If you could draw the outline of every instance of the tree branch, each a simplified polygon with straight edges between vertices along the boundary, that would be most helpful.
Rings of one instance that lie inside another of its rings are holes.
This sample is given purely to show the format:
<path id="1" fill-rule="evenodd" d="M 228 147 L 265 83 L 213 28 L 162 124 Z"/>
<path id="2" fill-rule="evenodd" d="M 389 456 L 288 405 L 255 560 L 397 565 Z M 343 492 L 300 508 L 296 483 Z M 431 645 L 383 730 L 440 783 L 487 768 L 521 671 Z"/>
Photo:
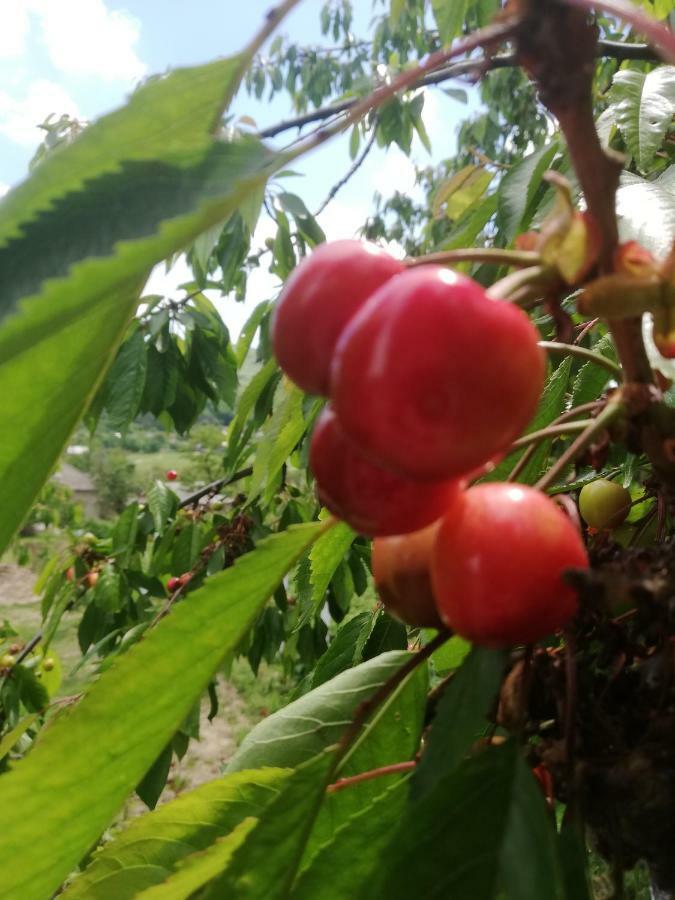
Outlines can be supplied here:
<path id="1" fill-rule="evenodd" d="M 236 472 L 231 476 L 219 479 L 201 488 L 192 494 L 180 501 L 177 508 L 179 509 L 195 504 L 204 497 L 210 494 L 214 494 L 224 487 L 250 476 L 253 468 L 249 466 Z"/>
<path id="2" fill-rule="evenodd" d="M 410 86 L 410 90 L 437 85 L 454 78 L 517 66 L 518 62 L 515 54 L 505 54 L 492 57 L 480 57 L 459 62 L 443 68 L 433 73 L 420 78 Z M 291 129 L 300 129 L 307 125 L 337 116 L 349 110 L 358 102 L 359 98 L 353 97 L 280 122 L 258 131 L 259 138 L 270 138 Z M 604 58 L 612 58 L 619 61 L 628 60 L 654 61 L 658 57 L 648 44 L 631 44 L 612 41 L 598 41 L 598 56 Z"/>

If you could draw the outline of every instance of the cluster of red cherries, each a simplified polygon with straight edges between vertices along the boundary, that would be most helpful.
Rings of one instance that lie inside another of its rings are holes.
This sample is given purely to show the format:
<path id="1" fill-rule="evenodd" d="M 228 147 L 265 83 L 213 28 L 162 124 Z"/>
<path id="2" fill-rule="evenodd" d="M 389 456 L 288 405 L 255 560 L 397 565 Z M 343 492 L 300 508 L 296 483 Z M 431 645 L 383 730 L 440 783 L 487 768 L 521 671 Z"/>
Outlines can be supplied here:
<path id="1" fill-rule="evenodd" d="M 503 456 L 534 415 L 547 368 L 538 333 L 526 314 L 510 303 L 490 298 L 477 282 L 436 264 L 408 267 L 374 245 L 353 239 L 322 244 L 294 270 L 283 288 L 271 327 L 274 352 L 284 373 L 304 391 L 330 398 L 311 436 L 310 460 L 321 502 L 357 531 L 374 538 L 373 573 L 382 601 L 397 616 L 413 626 L 447 627 L 477 643 L 493 647 L 535 641 L 566 624 L 576 611 L 577 595 L 562 579 L 566 569 L 588 567 L 585 546 L 574 524 L 552 500 L 533 488 L 504 483 L 467 484 L 491 462 Z"/>

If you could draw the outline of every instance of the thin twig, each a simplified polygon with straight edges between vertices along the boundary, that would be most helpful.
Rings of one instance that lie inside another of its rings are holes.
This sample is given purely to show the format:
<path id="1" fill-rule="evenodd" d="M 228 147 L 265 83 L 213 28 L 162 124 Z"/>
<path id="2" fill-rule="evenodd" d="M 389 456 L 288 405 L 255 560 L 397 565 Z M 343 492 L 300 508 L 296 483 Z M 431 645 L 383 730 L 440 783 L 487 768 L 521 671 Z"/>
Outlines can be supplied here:
<path id="1" fill-rule="evenodd" d="M 251 475 L 253 471 L 251 465 L 236 472 L 231 476 L 222 478 L 212 482 L 196 491 L 180 501 L 177 508 L 180 509 L 197 503 L 205 496 L 216 493 L 223 488 L 228 486 Z"/>
<path id="2" fill-rule="evenodd" d="M 367 157 L 374 144 L 377 133 L 377 123 L 374 123 L 371 135 L 360 156 L 354 162 L 347 172 L 331 189 L 325 199 L 315 213 L 315 218 L 320 215 L 334 198 L 342 187 L 344 187 L 358 170 Z"/>
<path id="3" fill-rule="evenodd" d="M 518 439 L 511 445 L 511 449 L 515 450 L 535 444 L 547 439 L 582 432 L 596 420 L 592 419 L 585 419 L 578 422 L 570 422 L 558 424 L 553 424 L 541 429 L 525 435 Z"/>
<path id="4" fill-rule="evenodd" d="M 404 265 L 410 268 L 433 264 L 442 265 L 463 262 L 481 262 L 518 267 L 532 267 L 541 263 L 541 256 L 535 252 L 510 250 L 495 248 L 467 248 L 463 249 L 437 252 L 418 257 L 411 257 L 403 260 Z"/>
<path id="5" fill-rule="evenodd" d="M 631 0 L 562 0 L 567 5 L 587 10 L 599 9 L 624 21 L 646 37 L 662 59 L 668 63 L 675 64 L 675 36 L 669 29 L 640 9 Z"/>
<path id="6" fill-rule="evenodd" d="M 595 364 L 606 369 L 616 378 L 622 380 L 622 370 L 620 366 L 612 360 L 592 350 L 573 344 L 569 344 L 552 341 L 540 341 L 538 346 L 550 353 L 556 353 L 576 357 Z"/>
<path id="7" fill-rule="evenodd" d="M 587 427 L 558 459 L 543 477 L 535 484 L 536 488 L 543 491 L 553 484 L 558 477 L 565 471 L 566 467 L 576 459 L 598 434 L 607 428 L 624 410 L 624 406 L 620 399 L 610 401 L 602 411 Z"/>

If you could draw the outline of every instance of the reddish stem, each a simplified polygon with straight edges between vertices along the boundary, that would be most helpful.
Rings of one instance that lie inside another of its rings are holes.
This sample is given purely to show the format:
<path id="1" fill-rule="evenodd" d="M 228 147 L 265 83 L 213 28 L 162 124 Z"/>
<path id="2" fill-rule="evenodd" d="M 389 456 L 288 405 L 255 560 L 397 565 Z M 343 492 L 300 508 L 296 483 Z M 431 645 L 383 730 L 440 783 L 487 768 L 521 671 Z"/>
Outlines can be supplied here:
<path id="1" fill-rule="evenodd" d="M 340 779 L 327 787 L 327 792 L 332 793 L 342 790 L 356 784 L 380 777 L 398 773 L 410 771 L 416 767 L 417 761 L 413 760 L 381 767 L 352 776 Z"/>

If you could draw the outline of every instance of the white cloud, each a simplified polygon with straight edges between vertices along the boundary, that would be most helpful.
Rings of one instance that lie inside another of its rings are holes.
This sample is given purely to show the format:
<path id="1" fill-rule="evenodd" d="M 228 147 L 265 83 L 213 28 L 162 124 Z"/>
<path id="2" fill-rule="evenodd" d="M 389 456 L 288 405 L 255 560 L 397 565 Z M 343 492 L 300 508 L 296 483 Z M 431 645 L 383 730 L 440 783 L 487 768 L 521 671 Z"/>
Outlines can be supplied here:
<path id="1" fill-rule="evenodd" d="M 11 0 L 0 3 L 0 59 L 17 59 L 26 53 L 28 33 L 32 30 L 45 48 L 51 63 L 61 74 L 96 77 L 112 81 L 118 80 L 131 84 L 145 73 L 146 67 L 138 57 L 135 47 L 139 39 L 141 22 L 126 11 L 111 8 L 102 0 Z"/>
<path id="2" fill-rule="evenodd" d="M 145 73 L 146 68 L 139 58 L 135 49 L 140 33 L 141 22 L 125 11 L 109 9 L 102 0 L 61 0 L 57 3 L 52 0 L 32 0 L 32 4 L 38 15 L 42 32 L 42 37 L 52 63 L 62 73 L 80 75 L 95 75 L 108 80 L 135 81 Z"/>
<path id="3" fill-rule="evenodd" d="M 0 134 L 23 146 L 36 148 L 44 136 L 44 132 L 37 127 L 51 114 L 58 116 L 65 113 L 77 118 L 79 114 L 75 102 L 60 85 L 45 79 L 38 79 L 30 84 L 23 96 L 14 95 L 0 89 Z"/>
<path id="4" fill-rule="evenodd" d="M 29 21 L 26 4 L 18 0 L 3 4 L 0 8 L 0 60 L 17 59 L 24 53 L 29 27 Z"/>

